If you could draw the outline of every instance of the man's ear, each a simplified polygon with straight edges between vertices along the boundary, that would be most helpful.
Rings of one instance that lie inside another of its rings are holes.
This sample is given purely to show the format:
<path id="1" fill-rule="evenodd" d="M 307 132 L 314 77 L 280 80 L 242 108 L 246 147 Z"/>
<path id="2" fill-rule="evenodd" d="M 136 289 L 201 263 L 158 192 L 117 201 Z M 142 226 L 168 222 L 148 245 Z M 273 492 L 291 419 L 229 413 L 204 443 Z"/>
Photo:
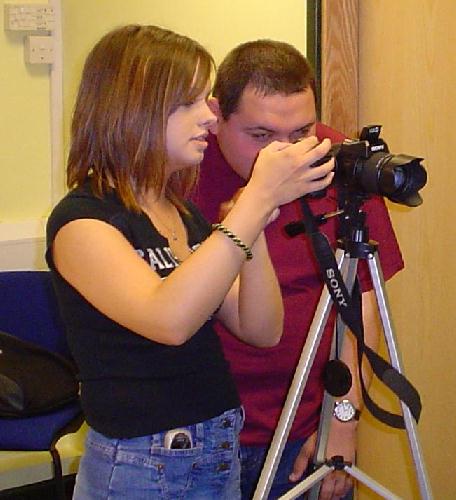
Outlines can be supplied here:
<path id="1" fill-rule="evenodd" d="M 207 102 L 208 106 L 212 113 L 216 116 L 217 120 L 212 126 L 211 124 L 210 130 L 212 133 L 216 135 L 218 131 L 218 124 L 223 118 L 221 114 L 218 99 L 214 97 L 210 97 Z"/>

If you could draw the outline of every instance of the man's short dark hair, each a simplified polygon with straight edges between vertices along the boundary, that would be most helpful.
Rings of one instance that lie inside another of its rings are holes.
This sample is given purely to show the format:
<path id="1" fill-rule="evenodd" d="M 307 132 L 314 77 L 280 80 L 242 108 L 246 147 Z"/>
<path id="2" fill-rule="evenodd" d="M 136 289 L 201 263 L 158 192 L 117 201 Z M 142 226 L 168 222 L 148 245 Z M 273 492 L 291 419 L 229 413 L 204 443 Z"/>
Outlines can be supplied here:
<path id="1" fill-rule="evenodd" d="M 220 64 L 216 77 L 213 94 L 218 99 L 222 115 L 225 120 L 236 110 L 243 92 L 247 85 L 253 86 L 261 95 L 283 94 L 287 95 L 302 91 L 310 87 L 316 96 L 314 72 L 305 57 L 294 47 L 288 43 L 264 39 L 244 43 L 233 49 Z"/>

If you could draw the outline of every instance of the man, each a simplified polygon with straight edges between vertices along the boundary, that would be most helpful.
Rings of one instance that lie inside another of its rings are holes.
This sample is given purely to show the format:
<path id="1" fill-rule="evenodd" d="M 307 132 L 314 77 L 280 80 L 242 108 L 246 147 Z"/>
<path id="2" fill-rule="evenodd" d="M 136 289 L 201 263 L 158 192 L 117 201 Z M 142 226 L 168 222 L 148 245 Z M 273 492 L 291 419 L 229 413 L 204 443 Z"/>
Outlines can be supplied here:
<path id="1" fill-rule="evenodd" d="M 210 222 L 217 221 L 220 205 L 233 196 L 249 176 L 258 151 L 273 141 L 292 143 L 310 135 L 316 135 L 320 140 L 327 136 L 334 142 L 342 142 L 343 136 L 317 122 L 313 74 L 306 60 L 293 46 L 280 42 L 261 40 L 240 45 L 225 58 L 218 71 L 210 106 L 218 118 L 217 127 L 209 138 L 209 145 L 202 166 L 196 201 Z M 254 348 L 239 341 L 222 327 L 218 330 L 246 411 L 246 421 L 241 437 L 242 483 L 243 499 L 252 497 L 273 435 L 322 290 L 322 279 L 308 240 L 303 234 L 292 239 L 286 236 L 284 228 L 289 222 L 303 219 L 298 201 L 281 207 L 279 217 L 267 227 L 266 234 L 272 260 L 280 282 L 285 309 L 284 332 L 278 347 L 263 349 Z M 271 491 L 271 498 L 276 498 L 287 491 L 302 477 L 313 457 L 323 392 L 322 373 L 329 356 L 334 320 L 334 313 L 328 322 L 307 382 Z M 380 242 L 379 254 L 385 279 L 389 278 L 404 266 L 383 199 L 375 197 L 363 204 L 371 237 Z M 357 419 L 344 422 L 332 417 L 326 456 L 342 455 L 346 461 L 355 461 Z M 362 288 L 363 319 L 367 344 L 376 348 L 379 330 L 374 295 L 365 263 L 360 261 L 359 274 Z M 355 348 L 352 335 L 346 335 L 342 357 L 350 368 L 354 379 L 351 390 L 343 397 L 359 410 L 362 404 L 357 374 Z M 343 472 L 334 472 L 323 481 L 320 496 L 322 500 L 341 498 L 352 488 L 351 478 Z M 314 214 L 328 213 L 337 209 L 337 190 L 333 185 L 323 198 L 308 199 Z M 320 227 L 334 247 L 337 236 L 338 222 L 336 216 Z"/>

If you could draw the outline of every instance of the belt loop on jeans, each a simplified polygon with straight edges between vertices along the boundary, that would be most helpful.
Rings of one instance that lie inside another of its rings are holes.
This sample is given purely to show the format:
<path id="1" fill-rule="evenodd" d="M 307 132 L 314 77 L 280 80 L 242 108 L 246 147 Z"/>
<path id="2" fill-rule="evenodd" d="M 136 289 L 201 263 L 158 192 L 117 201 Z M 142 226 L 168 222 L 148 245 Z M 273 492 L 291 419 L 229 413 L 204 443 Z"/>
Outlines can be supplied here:
<path id="1" fill-rule="evenodd" d="M 200 422 L 195 425 L 195 437 L 196 445 L 200 445 L 203 446 L 204 438 L 204 422 Z"/>
<path id="2" fill-rule="evenodd" d="M 164 443 L 164 432 L 159 432 L 151 435 L 151 449 L 155 447 L 162 447 Z"/>

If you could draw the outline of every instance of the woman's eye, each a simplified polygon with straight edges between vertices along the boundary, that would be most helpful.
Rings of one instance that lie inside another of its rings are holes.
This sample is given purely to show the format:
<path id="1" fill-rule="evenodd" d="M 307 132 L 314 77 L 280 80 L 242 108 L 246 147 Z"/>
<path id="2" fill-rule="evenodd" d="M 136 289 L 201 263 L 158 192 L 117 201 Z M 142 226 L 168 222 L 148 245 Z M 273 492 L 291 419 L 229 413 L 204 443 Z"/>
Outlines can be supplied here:
<path id="1" fill-rule="evenodd" d="M 204 96 L 202 97 L 198 97 L 192 100 L 188 101 L 183 104 L 183 106 L 187 107 L 191 107 L 201 103 L 207 103 L 209 99 L 209 97 Z"/>

